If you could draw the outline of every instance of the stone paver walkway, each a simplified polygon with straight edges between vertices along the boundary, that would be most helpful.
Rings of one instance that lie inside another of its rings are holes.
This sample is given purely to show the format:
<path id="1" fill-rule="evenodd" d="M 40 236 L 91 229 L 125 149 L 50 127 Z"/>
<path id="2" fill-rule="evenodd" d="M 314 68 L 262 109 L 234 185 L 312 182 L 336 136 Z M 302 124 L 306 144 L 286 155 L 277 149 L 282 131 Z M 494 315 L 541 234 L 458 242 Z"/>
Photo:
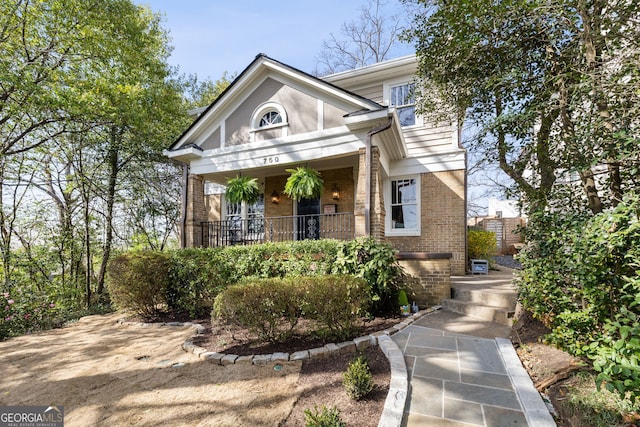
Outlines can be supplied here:
<path id="1" fill-rule="evenodd" d="M 546 406 L 523 367 L 509 339 L 510 327 L 442 310 L 421 317 L 391 337 L 403 353 L 409 380 L 409 387 L 402 425 L 407 427 L 438 426 L 462 427 L 477 426 L 520 426 L 543 427 L 556 425 Z"/>

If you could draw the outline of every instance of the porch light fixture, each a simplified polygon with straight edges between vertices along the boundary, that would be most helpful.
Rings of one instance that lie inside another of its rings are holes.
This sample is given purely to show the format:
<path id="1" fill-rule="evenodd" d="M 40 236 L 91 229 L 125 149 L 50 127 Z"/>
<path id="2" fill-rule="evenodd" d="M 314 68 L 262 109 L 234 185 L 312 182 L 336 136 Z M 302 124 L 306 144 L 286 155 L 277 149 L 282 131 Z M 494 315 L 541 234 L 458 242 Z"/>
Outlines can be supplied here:
<path id="1" fill-rule="evenodd" d="M 279 204 L 280 200 L 280 196 L 278 192 L 275 190 L 271 193 L 270 198 L 271 196 L 271 202 L 274 204 Z"/>
<path id="2" fill-rule="evenodd" d="M 333 184 L 332 191 L 332 198 L 335 200 L 339 200 L 340 196 L 340 191 L 336 184 Z"/>

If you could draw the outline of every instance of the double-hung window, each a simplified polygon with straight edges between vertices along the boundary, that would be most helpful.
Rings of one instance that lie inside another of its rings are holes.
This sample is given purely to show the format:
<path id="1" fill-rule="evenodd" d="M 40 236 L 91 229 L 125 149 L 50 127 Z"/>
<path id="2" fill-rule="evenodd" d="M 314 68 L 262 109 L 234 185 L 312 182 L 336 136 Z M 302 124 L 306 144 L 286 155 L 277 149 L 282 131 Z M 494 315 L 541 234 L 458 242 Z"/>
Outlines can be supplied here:
<path id="1" fill-rule="evenodd" d="M 399 179 L 391 179 L 389 187 L 391 193 L 389 198 L 391 215 L 390 222 L 388 226 L 391 234 L 400 234 L 415 235 L 420 232 L 420 227 L 419 186 L 417 177 L 406 177 Z"/>
<path id="2" fill-rule="evenodd" d="M 412 126 L 416 124 L 415 105 L 415 85 L 412 83 L 404 83 L 404 84 L 392 86 L 390 88 L 390 105 L 395 107 L 400 121 L 401 126 Z"/>
<path id="3" fill-rule="evenodd" d="M 264 239 L 264 195 L 261 194 L 257 202 L 251 205 L 249 205 L 244 202 L 232 203 L 226 202 L 226 227 L 229 234 L 228 238 L 233 241 L 245 241 L 249 240 L 256 241 Z"/>

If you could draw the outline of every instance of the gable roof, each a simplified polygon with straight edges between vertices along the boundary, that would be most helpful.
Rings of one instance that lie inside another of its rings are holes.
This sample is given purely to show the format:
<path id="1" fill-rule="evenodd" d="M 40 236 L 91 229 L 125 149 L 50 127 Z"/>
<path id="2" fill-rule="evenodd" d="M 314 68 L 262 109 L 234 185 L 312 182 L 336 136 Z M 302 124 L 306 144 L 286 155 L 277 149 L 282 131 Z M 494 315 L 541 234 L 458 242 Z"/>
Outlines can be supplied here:
<path id="1" fill-rule="evenodd" d="M 188 139 L 191 134 L 218 110 L 233 99 L 235 94 L 239 92 L 262 74 L 263 71 L 272 71 L 277 74 L 284 75 L 303 85 L 313 87 L 321 91 L 341 99 L 358 107 L 353 112 L 367 112 L 385 110 L 386 107 L 364 97 L 344 89 L 331 83 L 269 57 L 261 52 L 255 58 L 221 94 L 207 107 L 203 111 L 183 133 L 170 145 L 169 150 L 173 150 L 185 148 L 190 144 Z"/>

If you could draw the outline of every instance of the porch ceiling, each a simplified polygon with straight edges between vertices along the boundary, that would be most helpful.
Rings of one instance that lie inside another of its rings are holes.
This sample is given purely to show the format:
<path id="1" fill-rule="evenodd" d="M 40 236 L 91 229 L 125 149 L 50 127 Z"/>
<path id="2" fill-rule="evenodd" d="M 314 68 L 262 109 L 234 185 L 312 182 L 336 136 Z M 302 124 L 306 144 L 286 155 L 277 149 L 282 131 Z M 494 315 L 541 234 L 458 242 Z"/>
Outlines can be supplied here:
<path id="1" fill-rule="evenodd" d="M 344 168 L 349 167 L 357 168 L 359 163 L 359 158 L 358 153 L 344 156 L 303 161 L 288 163 L 279 163 L 276 165 L 269 165 L 255 168 L 202 174 L 205 180 L 219 184 L 225 185 L 228 179 L 240 173 L 244 175 L 261 179 L 272 176 L 290 175 L 285 170 L 305 165 L 313 168 L 319 171 Z"/>

